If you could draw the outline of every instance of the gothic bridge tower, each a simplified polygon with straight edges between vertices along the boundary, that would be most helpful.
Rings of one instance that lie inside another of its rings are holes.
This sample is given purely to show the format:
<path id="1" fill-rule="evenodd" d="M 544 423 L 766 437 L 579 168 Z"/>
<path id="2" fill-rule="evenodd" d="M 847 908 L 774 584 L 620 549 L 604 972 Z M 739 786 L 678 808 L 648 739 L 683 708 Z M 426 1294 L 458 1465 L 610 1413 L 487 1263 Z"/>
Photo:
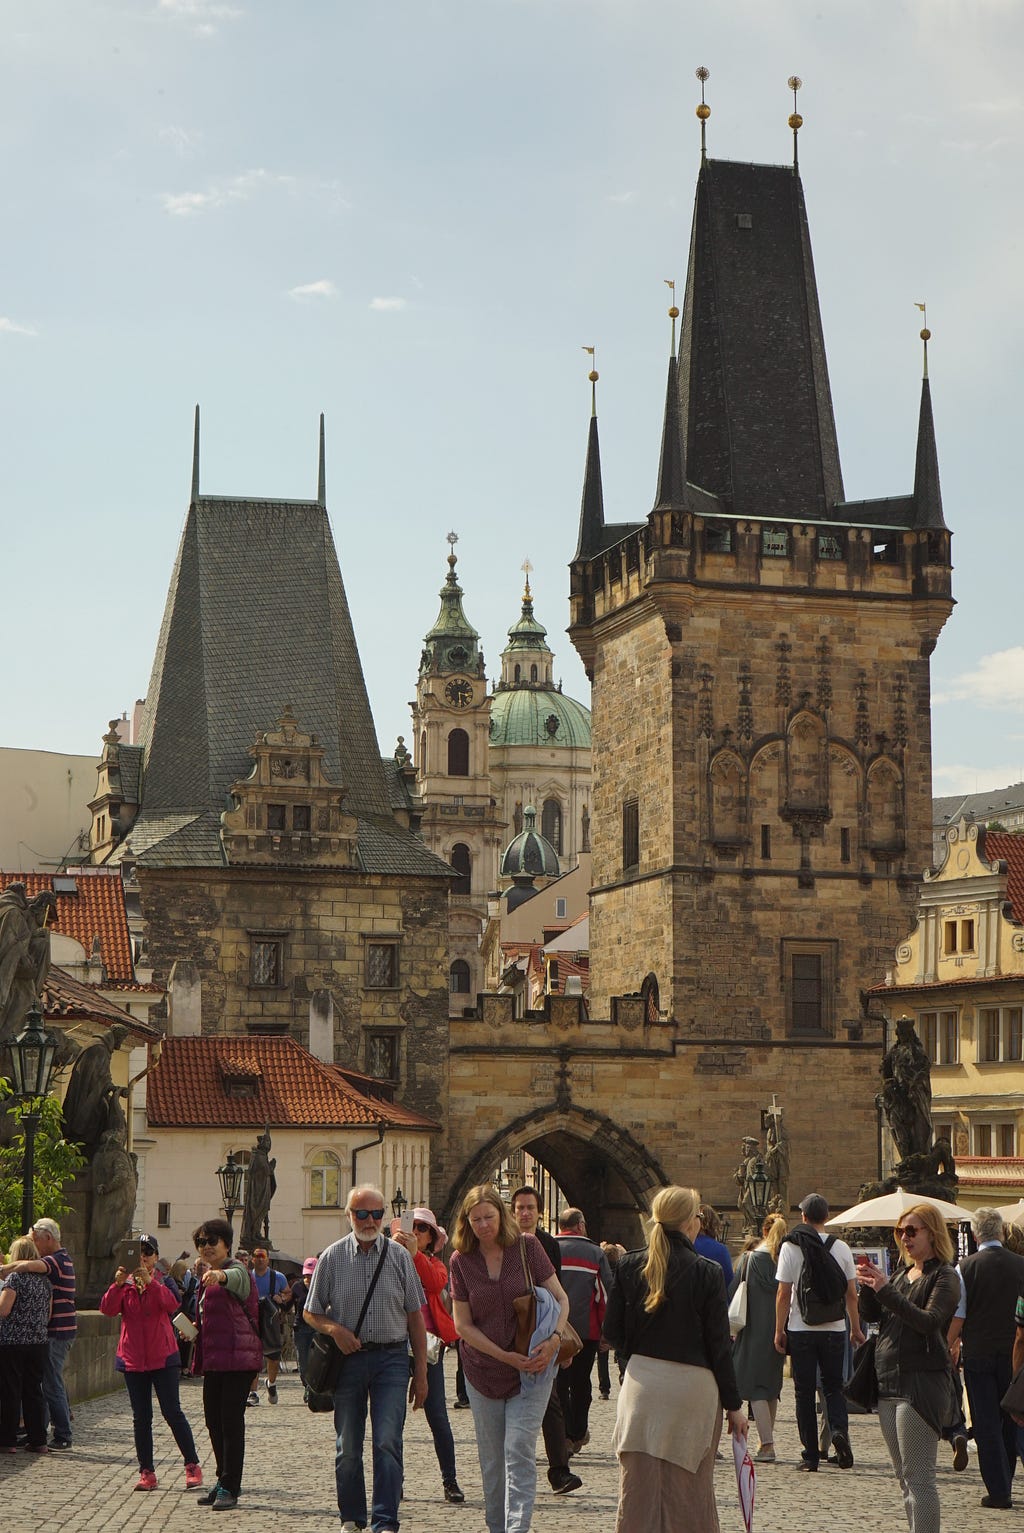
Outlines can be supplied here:
<path id="1" fill-rule="evenodd" d="M 874 1164 L 877 1131 L 873 1104 L 881 1031 L 861 1006 L 860 990 L 882 976 L 893 946 L 913 923 L 919 869 L 930 863 L 931 773 L 929 657 L 952 606 L 950 536 L 943 518 L 925 351 L 913 490 L 880 500 L 852 502 L 844 494 L 803 190 L 795 157 L 796 113 L 793 167 L 716 161 L 701 155 L 678 349 L 675 307 L 656 495 L 650 513 L 614 525 L 604 520 L 596 409 L 590 427 L 578 546 L 571 568 L 571 635 L 594 685 L 590 1016 L 615 1016 L 614 999 L 642 988 L 670 1031 L 677 1112 L 665 1131 L 664 1163 L 672 1176 L 701 1171 L 709 1197 L 728 1190 L 740 1140 L 773 1090 L 783 1093 L 793 1145 L 793 1182 L 850 1198 Z M 657 1148 L 663 1132 L 650 1117 L 648 1143 Z"/>

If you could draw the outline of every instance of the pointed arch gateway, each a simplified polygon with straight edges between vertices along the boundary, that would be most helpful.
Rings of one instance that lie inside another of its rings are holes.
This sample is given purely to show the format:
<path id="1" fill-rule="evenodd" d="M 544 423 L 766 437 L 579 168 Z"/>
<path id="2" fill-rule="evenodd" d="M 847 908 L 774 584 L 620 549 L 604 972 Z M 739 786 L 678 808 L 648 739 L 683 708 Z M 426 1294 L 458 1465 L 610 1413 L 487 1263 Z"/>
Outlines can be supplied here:
<path id="1" fill-rule="evenodd" d="M 671 1181 L 658 1161 L 643 1145 L 604 1114 L 577 1107 L 560 1108 L 550 1104 L 514 1120 L 473 1153 L 449 1189 L 444 1217 L 450 1230 L 468 1189 L 493 1179 L 496 1168 L 516 1150 L 525 1149 L 555 1177 L 567 1198 L 585 1211 L 593 1239 L 617 1239 L 631 1248 L 642 1243 L 641 1215 L 646 1214 L 653 1194 Z"/>

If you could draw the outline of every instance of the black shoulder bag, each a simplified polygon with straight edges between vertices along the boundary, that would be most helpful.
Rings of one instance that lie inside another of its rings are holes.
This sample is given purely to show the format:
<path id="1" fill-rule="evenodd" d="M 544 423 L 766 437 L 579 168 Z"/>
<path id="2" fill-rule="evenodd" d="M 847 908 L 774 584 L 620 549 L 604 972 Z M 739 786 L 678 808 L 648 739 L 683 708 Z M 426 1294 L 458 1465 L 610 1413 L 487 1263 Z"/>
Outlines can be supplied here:
<path id="1" fill-rule="evenodd" d="M 313 1413 L 323 1413 L 333 1410 L 335 1392 L 346 1356 L 335 1343 L 333 1337 L 314 1330 L 310 1346 L 306 1370 L 305 1403 Z M 353 1330 L 357 1336 L 368 1309 L 370 1301 L 388 1254 L 389 1243 L 385 1243 L 376 1267 Z"/>

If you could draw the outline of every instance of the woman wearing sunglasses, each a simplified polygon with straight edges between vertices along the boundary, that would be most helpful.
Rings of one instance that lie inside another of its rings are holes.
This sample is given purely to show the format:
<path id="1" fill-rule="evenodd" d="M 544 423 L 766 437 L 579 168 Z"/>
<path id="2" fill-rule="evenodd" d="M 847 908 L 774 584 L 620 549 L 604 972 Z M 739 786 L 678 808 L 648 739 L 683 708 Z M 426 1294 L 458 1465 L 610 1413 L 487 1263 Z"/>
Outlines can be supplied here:
<path id="1" fill-rule="evenodd" d="M 457 1481 L 454 1441 L 446 1405 L 443 1367 L 445 1346 L 455 1347 L 458 1339 L 453 1319 L 442 1298 L 449 1281 L 448 1271 L 439 1254 L 447 1242 L 447 1234 L 428 1207 L 414 1207 L 412 1234 L 401 1232 L 401 1219 L 392 1220 L 391 1237 L 410 1252 L 425 1295 L 423 1313 L 428 1339 L 427 1392 L 424 1410 L 431 1433 L 441 1474 L 445 1502 L 462 1504 L 466 1499 Z M 437 1361 L 430 1362 L 431 1345 L 437 1349 Z"/>
<path id="2" fill-rule="evenodd" d="M 936 1481 L 936 1457 L 940 1435 L 952 1416 L 953 1394 L 947 1332 L 960 1298 L 960 1282 L 952 1263 L 953 1245 L 940 1213 L 929 1204 L 919 1204 L 904 1212 L 894 1232 L 903 1252 L 904 1268 L 891 1280 L 865 1258 L 858 1258 L 861 1317 L 866 1321 L 881 1321 L 875 1352 L 880 1427 L 903 1494 L 910 1533 L 940 1533 L 940 1504 Z"/>
<path id="3" fill-rule="evenodd" d="M 263 1354 L 258 1322 L 258 1302 L 255 1287 L 246 1268 L 231 1256 L 233 1233 L 227 1220 L 216 1218 L 205 1221 L 193 1232 L 196 1248 L 207 1267 L 201 1278 L 196 1313 L 198 1331 L 194 1369 L 203 1376 L 204 1415 L 213 1448 L 217 1472 L 217 1485 L 198 1501 L 214 1510 L 234 1509 L 240 1494 L 245 1442 L 245 1410 L 251 1380 L 261 1367 Z"/>

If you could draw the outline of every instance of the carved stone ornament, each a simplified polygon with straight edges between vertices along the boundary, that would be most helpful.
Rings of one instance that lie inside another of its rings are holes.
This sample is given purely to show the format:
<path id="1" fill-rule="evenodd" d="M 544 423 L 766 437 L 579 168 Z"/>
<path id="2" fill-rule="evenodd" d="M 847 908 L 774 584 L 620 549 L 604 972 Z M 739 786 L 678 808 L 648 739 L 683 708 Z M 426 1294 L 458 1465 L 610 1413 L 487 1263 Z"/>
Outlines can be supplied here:
<path id="1" fill-rule="evenodd" d="M 912 946 L 908 943 L 900 943 L 896 950 L 896 955 L 897 963 L 904 964 L 910 962 L 913 955 L 913 951 Z"/>

